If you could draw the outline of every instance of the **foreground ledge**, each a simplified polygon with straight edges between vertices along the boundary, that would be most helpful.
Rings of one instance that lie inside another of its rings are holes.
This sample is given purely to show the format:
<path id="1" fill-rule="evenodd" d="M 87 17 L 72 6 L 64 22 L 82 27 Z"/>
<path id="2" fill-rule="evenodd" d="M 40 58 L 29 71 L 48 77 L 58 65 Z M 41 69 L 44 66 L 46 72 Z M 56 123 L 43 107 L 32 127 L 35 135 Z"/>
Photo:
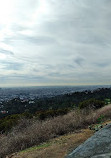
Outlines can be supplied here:
<path id="1" fill-rule="evenodd" d="M 106 126 L 97 132 L 91 137 L 82 144 L 79 146 L 68 155 L 67 154 L 66 158 L 111 158 L 111 124 L 110 124 Z"/>

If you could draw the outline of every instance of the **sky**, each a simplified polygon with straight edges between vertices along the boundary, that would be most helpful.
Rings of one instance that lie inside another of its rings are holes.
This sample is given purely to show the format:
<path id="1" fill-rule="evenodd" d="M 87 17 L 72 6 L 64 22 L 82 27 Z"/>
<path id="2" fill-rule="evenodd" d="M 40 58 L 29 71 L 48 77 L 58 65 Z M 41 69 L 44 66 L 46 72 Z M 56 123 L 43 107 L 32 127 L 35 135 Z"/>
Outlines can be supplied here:
<path id="1" fill-rule="evenodd" d="M 111 84 L 111 39 L 111 0 L 23 0 L 0 0 L 0 86 L 6 87 L 9 86 L 28 86 L 71 85 L 99 85 Z"/>

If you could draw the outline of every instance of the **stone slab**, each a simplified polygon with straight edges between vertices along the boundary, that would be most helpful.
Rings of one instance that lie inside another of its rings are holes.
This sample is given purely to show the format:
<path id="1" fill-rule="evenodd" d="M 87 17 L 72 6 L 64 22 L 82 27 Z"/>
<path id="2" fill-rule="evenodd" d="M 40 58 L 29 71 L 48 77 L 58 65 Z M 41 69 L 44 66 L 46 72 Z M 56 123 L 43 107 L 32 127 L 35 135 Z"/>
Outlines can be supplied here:
<path id="1" fill-rule="evenodd" d="M 111 158 L 111 124 L 110 124 L 106 126 L 97 132 L 91 137 L 78 147 L 68 155 L 67 154 L 66 158 L 103 158 L 105 157 L 103 156 L 108 156 L 104 158 L 110 158 Z"/>

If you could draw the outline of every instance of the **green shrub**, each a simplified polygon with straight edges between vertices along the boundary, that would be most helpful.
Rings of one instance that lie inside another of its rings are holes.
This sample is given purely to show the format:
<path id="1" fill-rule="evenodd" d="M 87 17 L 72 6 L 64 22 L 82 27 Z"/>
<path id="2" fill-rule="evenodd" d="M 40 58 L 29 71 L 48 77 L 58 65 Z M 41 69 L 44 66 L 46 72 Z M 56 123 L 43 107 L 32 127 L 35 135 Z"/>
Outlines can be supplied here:
<path id="1" fill-rule="evenodd" d="M 38 119 L 43 120 L 47 118 L 54 117 L 66 114 L 71 110 L 68 108 L 63 108 L 65 109 L 61 109 L 53 110 L 53 109 L 45 111 L 40 111 L 36 112 L 36 115 Z"/>
<path id="2" fill-rule="evenodd" d="M 82 102 L 80 102 L 79 107 L 80 109 L 84 108 L 88 108 L 97 109 L 102 107 L 106 104 L 104 102 L 99 100 L 93 99 L 88 99 L 90 100 L 86 100 Z"/>
<path id="3" fill-rule="evenodd" d="M 104 119 L 104 115 L 100 115 L 97 119 L 97 123 L 100 123 L 98 124 L 102 123 L 103 119 Z"/>

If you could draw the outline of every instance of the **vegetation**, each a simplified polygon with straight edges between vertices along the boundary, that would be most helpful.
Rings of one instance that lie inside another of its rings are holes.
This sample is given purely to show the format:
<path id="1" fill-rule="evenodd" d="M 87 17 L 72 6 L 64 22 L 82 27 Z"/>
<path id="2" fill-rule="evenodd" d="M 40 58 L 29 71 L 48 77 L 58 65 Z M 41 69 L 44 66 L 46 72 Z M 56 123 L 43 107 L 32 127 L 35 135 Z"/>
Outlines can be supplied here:
<path id="1" fill-rule="evenodd" d="M 6 117 L 0 119 L 0 131 L 1 133 L 8 132 L 10 129 L 11 131 L 11 128 L 15 126 L 16 124 L 17 126 L 17 124 L 21 118 L 25 118 L 29 119 L 33 117 L 33 115 L 27 112 L 26 112 L 22 114 L 16 114 L 10 115 Z"/>
<path id="2" fill-rule="evenodd" d="M 8 154 L 10 154 L 14 152 L 22 150 L 35 145 L 38 145 L 53 138 L 81 128 L 81 127 L 85 127 L 85 125 L 89 125 L 90 119 L 87 119 L 86 116 L 87 111 L 80 111 L 76 110 L 74 111 L 62 116 L 56 116 L 58 117 L 47 119 L 49 120 L 41 121 L 33 119 L 23 119 L 19 120 L 19 122 L 17 126 L 13 127 L 13 128 L 9 133 L 3 134 L 0 140 L 1 147 L 0 148 L 0 154 L 3 158 L 4 157 Z"/>
<path id="3" fill-rule="evenodd" d="M 4 110 L 9 112 L 5 114 L 0 113 L 0 118 L 5 117 L 9 115 L 16 114 L 20 114 L 25 112 L 26 111 L 27 111 L 32 114 L 34 114 L 40 111 L 54 110 L 61 109 L 69 108 L 72 109 L 79 106 L 80 104 L 80 102 L 86 101 L 92 99 L 94 99 L 100 101 L 105 101 L 105 104 L 109 104 L 111 99 L 111 88 L 103 88 L 92 91 L 89 91 L 77 92 L 69 94 L 62 95 L 49 98 L 45 98 L 37 99 L 34 100 L 34 103 L 30 104 L 28 100 L 21 101 L 20 98 L 16 98 L 11 100 L 7 102 L 0 103 L 0 106 L 4 105 L 2 106 L 4 107 L 0 110 Z"/>
<path id="4" fill-rule="evenodd" d="M 102 117 L 101 119 L 111 119 L 111 106 L 109 105 L 97 110 L 93 110 L 81 109 L 83 110 L 76 109 L 66 114 L 66 115 L 54 117 L 54 118 L 47 119 L 43 121 L 36 120 L 35 118 L 29 119 L 22 119 L 18 121 L 18 125 L 12 128 L 10 132 L 2 134 L 0 140 L 0 154 L 1 158 L 6 156 L 7 154 L 11 154 L 11 153 L 26 149 L 26 148 L 38 145 L 51 139 L 57 137 L 61 135 L 67 134 L 67 133 L 76 131 L 76 130 L 88 127 L 90 125 L 98 122 L 98 118 L 104 115 L 104 118 Z"/>
<path id="5" fill-rule="evenodd" d="M 6 158 L 13 158 L 17 157 L 22 158 L 36 158 L 34 157 L 39 158 L 64 158 L 67 154 L 67 153 L 71 152 L 71 151 L 82 143 L 86 140 L 95 133 L 94 132 L 93 130 L 85 129 L 84 129 L 79 132 L 70 133 L 66 135 L 65 135 L 52 139 L 51 140 L 41 144 L 42 145 L 34 146 L 32 147 L 24 150 L 17 153 L 14 153 L 10 155 Z"/>
<path id="6" fill-rule="evenodd" d="M 27 111 L 23 112 L 25 113 L 19 114 L 13 114 L 0 119 L 0 132 L 2 133 L 7 132 L 13 128 L 11 127 L 13 127 L 18 124 L 20 119 L 25 119 L 23 118 L 28 119 L 35 118 L 35 120 L 44 120 L 48 118 L 54 117 L 67 114 L 71 109 L 65 108 L 65 109 L 49 110 L 39 111 L 34 114 L 34 115 L 30 113 Z"/>
<path id="7" fill-rule="evenodd" d="M 79 107 L 80 109 L 85 108 L 90 108 L 97 109 L 102 107 L 106 104 L 104 103 L 106 102 L 94 99 L 88 99 L 90 100 L 86 100 L 82 102 L 80 102 Z"/>
<path id="8" fill-rule="evenodd" d="M 26 148 L 41 144 L 42 143 L 48 141 L 52 138 L 58 137 L 58 136 L 66 134 L 70 132 L 73 132 L 79 129 L 84 128 L 95 123 L 100 123 L 105 120 L 110 119 L 111 119 L 111 109 L 110 105 L 103 106 L 106 104 L 105 100 L 109 101 L 111 95 L 111 89 L 99 89 L 92 92 L 91 91 L 77 92 L 76 92 L 72 94 L 68 94 L 51 98 L 47 98 L 35 100 L 33 104 L 30 105 L 28 101 L 24 102 L 23 102 L 18 98 L 12 100 L 8 102 L 4 102 L 3 104 L 5 109 L 6 110 L 10 109 L 8 114 L 5 114 L 4 117 L 1 115 L 0 124 L 0 133 L 1 131 L 0 140 L 0 157 L 2 158 L 11 153 L 26 149 Z"/>

